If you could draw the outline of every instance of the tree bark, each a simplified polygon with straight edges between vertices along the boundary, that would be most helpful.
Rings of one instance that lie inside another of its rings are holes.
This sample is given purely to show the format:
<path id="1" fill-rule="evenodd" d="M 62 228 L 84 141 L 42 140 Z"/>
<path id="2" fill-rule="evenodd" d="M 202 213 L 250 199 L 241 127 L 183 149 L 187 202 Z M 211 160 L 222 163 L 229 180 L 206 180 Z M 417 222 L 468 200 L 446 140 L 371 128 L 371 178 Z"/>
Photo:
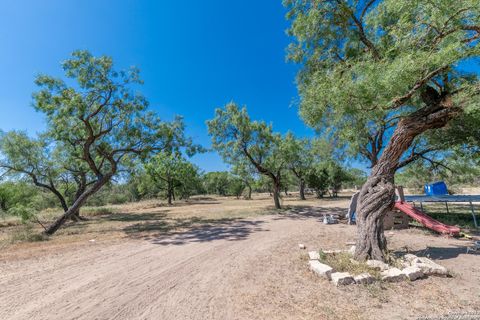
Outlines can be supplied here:
<path id="1" fill-rule="evenodd" d="M 77 190 L 75 194 L 75 201 L 84 193 L 87 187 L 87 182 L 86 173 L 83 172 L 78 175 L 79 176 L 75 179 L 77 183 Z M 89 220 L 86 218 L 81 216 L 80 213 L 80 209 L 78 210 L 72 214 L 71 219 L 71 220 L 75 222 Z M 68 212 L 68 208 L 64 208 L 65 213 L 67 210 Z"/>
<path id="2" fill-rule="evenodd" d="M 305 183 L 304 179 L 300 179 L 299 187 L 300 197 L 301 200 L 306 200 L 305 193 Z"/>
<path id="3" fill-rule="evenodd" d="M 251 185 L 247 183 L 248 193 L 246 198 L 247 200 L 251 200 L 252 198 L 252 189 Z"/>
<path id="4" fill-rule="evenodd" d="M 281 189 L 280 184 L 281 183 L 275 182 L 274 181 L 274 186 L 273 195 L 275 207 L 277 209 L 281 209 L 280 196 Z"/>
<path id="5" fill-rule="evenodd" d="M 171 188 L 170 185 L 167 189 L 167 196 L 168 204 L 171 205 L 172 205 L 173 201 L 172 203 L 172 197 L 173 197 Z"/>
<path id="6" fill-rule="evenodd" d="M 110 179 L 112 175 L 108 175 L 102 177 L 89 189 L 84 192 L 81 196 L 77 198 L 73 205 L 61 216 L 53 223 L 49 226 L 45 232 L 45 234 L 49 235 L 53 235 L 66 221 L 72 217 L 72 215 L 76 214 L 88 199 L 92 195 L 99 191 Z"/>
<path id="7" fill-rule="evenodd" d="M 426 96 L 421 96 L 427 106 L 403 118 L 398 124 L 389 142 L 360 192 L 358 204 L 357 221 L 358 238 L 354 258 L 358 260 L 374 259 L 384 261 L 386 257 L 387 242 L 383 231 L 383 219 L 387 212 L 393 208 L 395 191 L 394 182 L 394 174 L 398 167 L 401 156 L 411 145 L 415 137 L 430 129 L 444 127 L 454 115 L 459 112 L 458 108 L 453 107 L 449 96 L 440 96 L 427 89 Z"/>

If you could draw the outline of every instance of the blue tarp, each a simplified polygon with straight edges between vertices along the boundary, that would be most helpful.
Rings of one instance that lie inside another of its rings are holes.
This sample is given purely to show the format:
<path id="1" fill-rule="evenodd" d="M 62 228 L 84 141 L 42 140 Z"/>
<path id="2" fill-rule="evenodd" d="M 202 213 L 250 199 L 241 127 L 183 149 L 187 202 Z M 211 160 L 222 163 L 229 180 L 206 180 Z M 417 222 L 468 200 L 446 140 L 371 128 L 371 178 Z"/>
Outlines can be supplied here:
<path id="1" fill-rule="evenodd" d="M 443 181 L 438 181 L 440 182 L 436 182 L 429 184 L 425 185 L 424 188 L 425 194 L 428 196 L 432 196 L 449 195 L 448 190 L 445 182 Z"/>

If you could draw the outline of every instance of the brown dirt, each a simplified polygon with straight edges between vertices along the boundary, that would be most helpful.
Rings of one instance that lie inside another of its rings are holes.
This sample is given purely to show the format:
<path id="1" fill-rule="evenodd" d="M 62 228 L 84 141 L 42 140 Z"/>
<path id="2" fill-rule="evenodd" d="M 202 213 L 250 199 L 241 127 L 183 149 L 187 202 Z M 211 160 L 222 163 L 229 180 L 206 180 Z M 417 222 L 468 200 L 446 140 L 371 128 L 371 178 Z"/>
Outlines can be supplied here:
<path id="1" fill-rule="evenodd" d="M 346 248 L 346 242 L 355 240 L 355 227 L 342 224 L 325 226 L 321 222 L 323 212 L 343 213 L 349 200 L 300 202 L 292 199 L 285 200 L 290 209 L 280 214 L 261 215 L 270 211 L 271 199 L 263 198 L 251 201 L 216 198 L 198 200 L 193 203 L 167 207 L 143 203 L 123 207 L 123 212 L 96 218 L 80 226 L 69 226 L 58 237 L 46 242 L 12 244 L 0 252 L 0 319 L 307 319 L 409 319 L 424 315 L 436 315 L 458 310 L 467 311 L 480 310 L 480 256 L 464 254 L 468 241 L 438 237 L 418 229 L 386 232 L 391 249 L 403 249 L 406 245 L 411 252 L 428 255 L 454 272 L 453 278 L 431 278 L 409 283 L 334 288 L 328 281 L 316 277 L 307 269 L 306 250 L 299 250 L 298 243 L 305 243 L 309 249 L 333 249 Z M 77 227 L 83 232 L 70 232 Z"/>

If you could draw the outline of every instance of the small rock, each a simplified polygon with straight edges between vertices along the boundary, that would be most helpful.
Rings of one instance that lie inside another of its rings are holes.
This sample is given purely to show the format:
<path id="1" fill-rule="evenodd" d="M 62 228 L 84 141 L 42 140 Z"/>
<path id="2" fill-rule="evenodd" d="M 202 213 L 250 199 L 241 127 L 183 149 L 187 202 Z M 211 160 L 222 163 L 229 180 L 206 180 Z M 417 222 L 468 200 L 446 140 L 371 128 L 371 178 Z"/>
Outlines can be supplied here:
<path id="1" fill-rule="evenodd" d="M 354 279 L 355 283 L 360 284 L 370 284 L 374 282 L 375 278 L 368 273 L 362 273 L 362 274 L 355 276 Z"/>
<path id="2" fill-rule="evenodd" d="M 412 261 L 412 266 L 415 266 L 421 269 L 423 273 L 427 275 L 448 276 L 449 274 L 447 268 L 444 267 L 438 264 L 427 258 L 423 257 L 418 257 L 418 258 Z"/>
<path id="3" fill-rule="evenodd" d="M 415 255 L 411 254 L 405 254 L 403 258 L 407 261 L 410 262 L 411 262 L 416 259 L 417 259 L 419 258 Z"/>
<path id="4" fill-rule="evenodd" d="M 318 260 L 310 260 L 309 262 L 310 268 L 313 272 L 322 277 L 329 279 L 333 271 L 333 268 L 325 264 L 320 263 Z"/>
<path id="5" fill-rule="evenodd" d="M 323 250 L 323 253 L 328 254 L 336 254 L 341 253 L 346 251 L 340 250 Z"/>
<path id="6" fill-rule="evenodd" d="M 320 256 L 319 251 L 310 251 L 309 253 L 308 251 L 309 259 L 312 260 L 319 260 L 320 258 Z"/>
<path id="7" fill-rule="evenodd" d="M 353 247 L 352 245 L 348 251 L 349 254 L 353 256 L 355 252 L 356 248 L 356 247 L 354 244 Z"/>
<path id="8" fill-rule="evenodd" d="M 89 242 L 94 243 L 97 241 L 95 239 L 91 239 L 90 241 L 89 239 Z"/>
<path id="9" fill-rule="evenodd" d="M 334 272 L 336 273 L 332 273 L 331 276 L 332 281 L 336 286 L 347 285 L 355 283 L 355 281 L 353 277 L 347 272 Z"/>
<path id="10" fill-rule="evenodd" d="M 300 249 L 306 249 L 306 246 L 304 244 L 300 244 L 298 245 Z"/>
<path id="11" fill-rule="evenodd" d="M 402 272 L 406 275 L 409 280 L 414 281 L 424 276 L 424 274 L 420 268 L 416 266 L 409 266 L 402 270 Z"/>
<path id="12" fill-rule="evenodd" d="M 389 269 L 389 265 L 381 261 L 377 260 L 367 260 L 366 264 L 370 267 L 381 271 L 385 271 L 385 270 Z"/>
<path id="13" fill-rule="evenodd" d="M 407 276 L 399 269 L 397 268 L 391 268 L 387 270 L 381 272 L 382 280 L 388 282 L 398 282 L 406 280 Z"/>

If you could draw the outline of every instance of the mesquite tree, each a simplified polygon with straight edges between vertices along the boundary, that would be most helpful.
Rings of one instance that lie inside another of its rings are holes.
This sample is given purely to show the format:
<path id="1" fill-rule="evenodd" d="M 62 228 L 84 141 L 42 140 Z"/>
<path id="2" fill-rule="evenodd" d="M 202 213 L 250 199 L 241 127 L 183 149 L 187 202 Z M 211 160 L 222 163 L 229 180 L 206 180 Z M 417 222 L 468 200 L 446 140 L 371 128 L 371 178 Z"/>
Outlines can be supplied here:
<path id="1" fill-rule="evenodd" d="M 82 168 L 86 168 L 91 179 L 66 212 L 62 215 L 47 228 L 46 233 L 51 235 L 57 231 L 65 221 L 78 212 L 88 199 L 110 181 L 114 175 L 136 157 L 144 157 L 154 151 L 171 150 L 187 145 L 191 142 L 183 136 L 183 124 L 180 117 L 171 123 L 162 122 L 154 113 L 147 110 L 149 104 L 142 96 L 132 91 L 132 86 L 141 83 L 136 68 L 125 71 L 115 71 L 111 58 L 105 56 L 95 57 L 86 51 L 76 51 L 62 65 L 68 81 L 64 81 L 47 75 L 37 76 L 36 83 L 40 88 L 34 95 L 34 108 L 45 114 L 47 121 L 47 130 L 45 135 L 53 145 L 57 145 L 69 154 L 67 159 L 81 164 Z"/>
<path id="2" fill-rule="evenodd" d="M 85 165 L 73 158 L 69 156 L 69 146 L 62 144 L 58 144 L 50 143 L 46 137 L 30 138 L 25 132 L 11 131 L 0 136 L 0 168 L 5 170 L 4 175 L 12 179 L 21 179 L 29 181 L 34 185 L 53 194 L 57 198 L 62 209 L 67 212 L 69 208 L 88 186 L 92 184 L 92 176 Z M 75 221 L 84 220 L 76 210 L 70 218 Z"/>
<path id="3" fill-rule="evenodd" d="M 284 2 L 289 8 L 288 18 L 293 21 L 289 33 L 296 38 L 289 49 L 291 59 L 304 65 L 298 76 L 298 84 L 301 96 L 301 115 L 307 123 L 315 127 L 333 117 L 342 119 L 346 125 L 352 125 L 359 113 L 375 121 L 385 114 L 395 114 L 395 124 L 367 181 L 360 192 L 357 218 L 358 236 L 355 258 L 360 260 L 370 258 L 385 260 L 386 242 L 383 230 L 383 217 L 392 208 L 394 196 L 394 175 L 402 158 L 418 137 L 430 130 L 444 127 L 451 120 L 458 116 L 465 108 L 478 103 L 479 86 L 478 77 L 456 67 L 459 62 L 480 55 L 480 8 L 477 0 L 435 0 L 431 1 L 409 0 L 372 0 L 364 1 L 342 0 L 298 1 L 288 0 Z"/>
<path id="4" fill-rule="evenodd" d="M 312 168 L 314 163 L 314 157 L 310 140 L 305 138 L 303 139 L 298 139 L 294 137 L 292 133 L 288 132 L 285 137 L 283 143 L 286 151 L 285 156 L 287 159 L 288 167 L 292 172 L 298 181 L 299 193 L 301 200 L 306 200 L 305 194 L 306 180 L 307 176 L 309 172 Z"/>
<path id="5" fill-rule="evenodd" d="M 178 154 L 177 153 L 169 154 L 161 152 L 154 156 L 145 166 L 146 172 L 152 179 L 155 184 L 156 188 L 164 192 L 166 196 L 169 205 L 172 205 L 174 199 L 176 201 L 176 191 L 178 191 L 185 196 L 185 195 L 189 195 L 189 186 L 197 184 L 196 180 L 198 180 L 198 168 Z"/>
<path id="6" fill-rule="evenodd" d="M 254 173 L 255 175 L 255 169 L 250 162 L 248 162 L 244 160 L 243 161 L 239 160 L 234 164 L 232 169 L 232 173 L 240 179 L 247 188 L 248 192 L 245 197 L 246 200 L 251 200 L 252 198 L 253 185 L 255 182 Z"/>
<path id="7" fill-rule="evenodd" d="M 234 103 L 230 103 L 223 109 L 216 109 L 215 114 L 215 118 L 207 122 L 209 133 L 212 136 L 213 148 L 219 152 L 227 163 L 234 164 L 239 161 L 248 161 L 255 167 L 259 174 L 266 176 L 272 181 L 274 204 L 277 209 L 281 209 L 280 195 L 283 171 L 286 169 L 287 162 L 284 156 L 285 152 L 283 143 L 280 135 L 272 132 L 272 128 L 263 121 L 251 121 L 248 115 L 245 107 L 241 109 Z"/>

